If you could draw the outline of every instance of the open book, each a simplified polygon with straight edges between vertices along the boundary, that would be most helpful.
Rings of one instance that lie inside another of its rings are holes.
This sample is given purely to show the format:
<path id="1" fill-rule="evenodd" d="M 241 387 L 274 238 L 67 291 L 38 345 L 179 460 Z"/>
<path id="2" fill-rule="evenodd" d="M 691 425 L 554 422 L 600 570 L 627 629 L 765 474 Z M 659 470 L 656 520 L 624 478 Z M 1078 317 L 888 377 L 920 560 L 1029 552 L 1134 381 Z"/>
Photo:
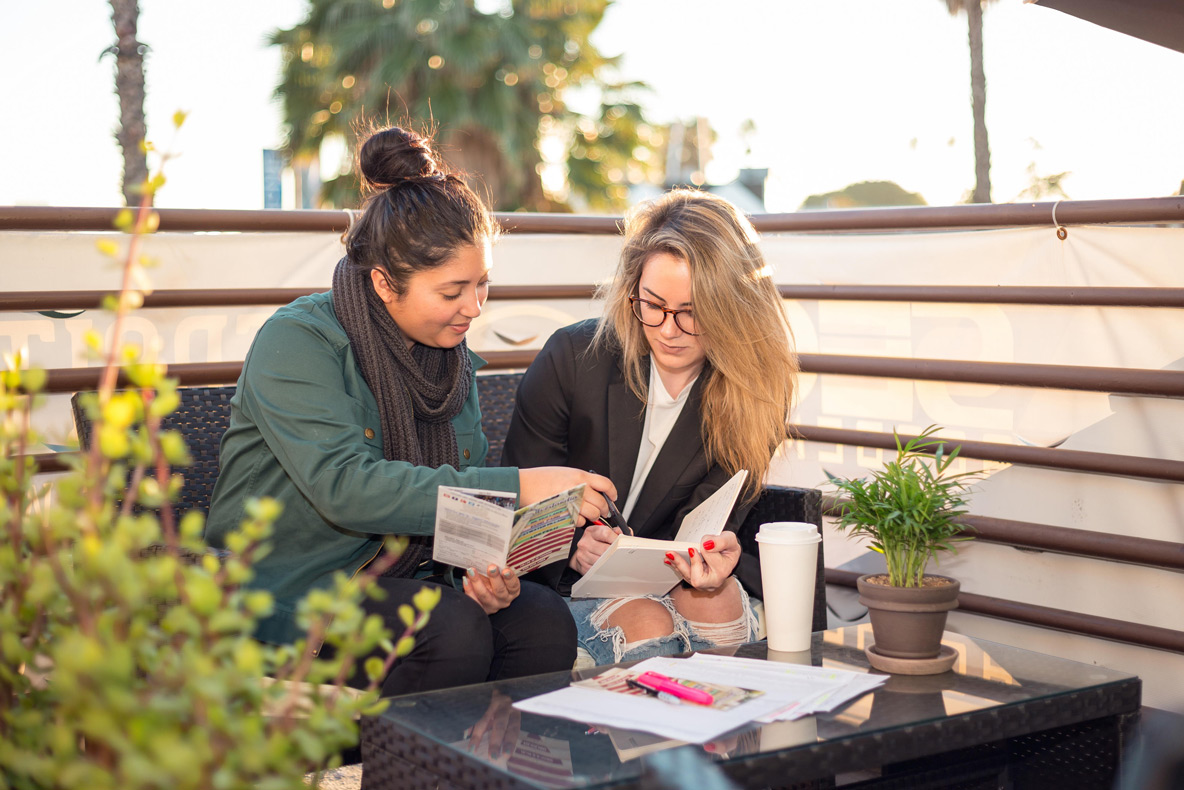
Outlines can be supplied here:
<path id="1" fill-rule="evenodd" d="M 489 565 L 515 569 L 520 575 L 553 562 L 568 559 L 584 489 L 583 484 L 516 511 L 512 508 L 517 498 L 513 493 L 442 486 L 438 490 L 433 556 L 435 561 L 464 568 L 473 567 L 484 574 Z"/>
<path id="2" fill-rule="evenodd" d="M 665 540 L 618 535 L 613 543 L 597 561 L 572 587 L 571 598 L 604 598 L 622 596 L 664 595 L 678 583 L 680 578 L 673 568 L 665 564 L 665 554 L 672 551 L 685 553 L 690 547 L 698 549 L 703 537 L 722 533 L 748 474 L 747 470 L 740 470 L 725 484 L 686 516 L 674 540 Z"/>

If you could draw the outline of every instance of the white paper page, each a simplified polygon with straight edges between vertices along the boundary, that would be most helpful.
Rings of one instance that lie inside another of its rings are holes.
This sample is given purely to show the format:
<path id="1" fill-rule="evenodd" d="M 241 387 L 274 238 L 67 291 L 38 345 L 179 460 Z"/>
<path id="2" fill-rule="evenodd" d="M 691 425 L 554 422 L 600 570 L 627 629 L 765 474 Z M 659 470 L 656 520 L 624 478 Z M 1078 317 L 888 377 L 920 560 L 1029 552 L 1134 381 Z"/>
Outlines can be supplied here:
<path id="1" fill-rule="evenodd" d="M 688 663 L 696 664 L 696 673 L 708 675 L 707 680 L 745 688 L 757 688 L 777 693 L 787 699 L 786 707 L 792 706 L 796 707 L 813 700 L 822 694 L 829 694 L 842 687 L 846 682 L 846 678 L 833 676 L 839 670 L 825 670 L 825 673 L 811 672 L 818 668 L 752 659 L 746 659 L 697 653 L 687 659 Z"/>
<path id="2" fill-rule="evenodd" d="M 701 743 L 783 708 L 792 701 L 787 695 L 770 692 L 741 704 L 729 711 L 722 711 L 689 703 L 675 705 L 652 697 L 626 695 L 586 687 L 570 686 L 562 689 L 514 703 L 514 707 L 524 711 L 559 717 L 577 721 L 643 731 L 691 743 Z M 651 671 L 683 679 L 720 683 L 711 667 L 700 667 L 685 659 L 651 658 L 630 668 L 636 672 Z M 729 677 L 724 685 L 743 686 L 733 677 Z"/>
<path id="3" fill-rule="evenodd" d="M 791 704 L 761 721 L 790 720 L 822 711 L 829 711 L 883 684 L 887 678 L 881 675 L 873 675 L 831 668 L 700 653 L 695 653 L 687 661 L 717 666 L 723 677 L 732 677 L 731 685 L 759 688 L 772 687 L 783 691 L 793 697 Z"/>
<path id="4" fill-rule="evenodd" d="M 512 492 L 506 492 L 491 490 L 444 486 L 449 491 L 468 495 L 473 497 L 499 506 L 503 508 L 508 508 L 512 510 L 517 507 L 517 495 Z"/>
<path id="5" fill-rule="evenodd" d="M 489 565 L 503 566 L 506 557 L 514 515 L 512 510 L 485 501 L 462 489 L 441 486 L 438 490 L 433 556 L 435 561 L 460 567 L 474 567 L 483 573 Z"/>
<path id="6" fill-rule="evenodd" d="M 742 469 L 707 499 L 694 508 L 684 519 L 675 540 L 690 542 L 697 545 L 707 536 L 721 534 L 748 474 L 747 470 Z"/>
<path id="7" fill-rule="evenodd" d="M 880 686 L 886 681 L 887 676 L 879 675 L 856 675 L 843 686 L 831 692 L 821 695 L 816 699 L 810 702 L 810 713 L 830 712 L 853 700 L 858 698 Z"/>
<path id="8" fill-rule="evenodd" d="M 664 595 L 680 581 L 681 577 L 669 566 L 665 564 L 665 553 L 672 551 L 685 551 L 700 544 L 618 535 L 611 546 L 599 557 L 594 565 L 572 586 L 571 598 L 604 598 L 622 596 Z"/>

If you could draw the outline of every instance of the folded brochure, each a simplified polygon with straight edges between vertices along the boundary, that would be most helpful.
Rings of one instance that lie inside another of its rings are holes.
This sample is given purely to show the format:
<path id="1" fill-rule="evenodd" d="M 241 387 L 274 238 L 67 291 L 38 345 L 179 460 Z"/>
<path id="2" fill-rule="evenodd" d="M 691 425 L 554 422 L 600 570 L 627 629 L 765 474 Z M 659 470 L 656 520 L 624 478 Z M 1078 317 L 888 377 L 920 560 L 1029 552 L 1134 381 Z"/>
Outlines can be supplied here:
<path id="1" fill-rule="evenodd" d="M 584 489 L 583 484 L 515 511 L 513 507 L 516 498 L 513 493 L 442 486 L 438 490 L 433 556 L 434 561 L 465 568 L 472 567 L 484 572 L 491 565 L 515 569 L 520 575 L 553 562 L 568 559 Z"/>

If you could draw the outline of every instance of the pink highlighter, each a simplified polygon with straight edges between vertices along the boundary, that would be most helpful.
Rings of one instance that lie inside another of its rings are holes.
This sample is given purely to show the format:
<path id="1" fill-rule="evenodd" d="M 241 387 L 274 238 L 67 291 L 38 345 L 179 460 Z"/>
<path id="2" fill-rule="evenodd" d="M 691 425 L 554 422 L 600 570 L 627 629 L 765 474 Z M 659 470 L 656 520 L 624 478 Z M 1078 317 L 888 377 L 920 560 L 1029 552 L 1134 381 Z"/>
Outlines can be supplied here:
<path id="1" fill-rule="evenodd" d="M 666 692 L 679 699 L 703 705 L 711 705 L 714 701 L 714 697 L 707 692 L 685 686 L 666 676 L 653 672 L 648 671 L 637 677 L 637 682 L 658 692 Z"/>

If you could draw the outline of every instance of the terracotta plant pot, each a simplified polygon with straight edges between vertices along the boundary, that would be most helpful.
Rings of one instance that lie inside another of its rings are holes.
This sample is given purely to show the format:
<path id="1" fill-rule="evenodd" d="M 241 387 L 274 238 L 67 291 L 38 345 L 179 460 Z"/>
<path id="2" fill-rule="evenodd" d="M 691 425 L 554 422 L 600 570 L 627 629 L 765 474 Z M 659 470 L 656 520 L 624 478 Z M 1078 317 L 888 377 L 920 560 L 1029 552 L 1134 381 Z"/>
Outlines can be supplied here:
<path id="1" fill-rule="evenodd" d="M 909 660 L 936 659 L 941 649 L 941 640 L 949 610 L 956 608 L 960 585 L 958 581 L 947 577 L 926 575 L 927 585 L 919 587 L 895 587 L 887 584 L 887 574 L 868 574 L 858 578 L 857 583 L 861 603 L 868 607 L 873 633 L 875 651 L 885 657 Z"/>

